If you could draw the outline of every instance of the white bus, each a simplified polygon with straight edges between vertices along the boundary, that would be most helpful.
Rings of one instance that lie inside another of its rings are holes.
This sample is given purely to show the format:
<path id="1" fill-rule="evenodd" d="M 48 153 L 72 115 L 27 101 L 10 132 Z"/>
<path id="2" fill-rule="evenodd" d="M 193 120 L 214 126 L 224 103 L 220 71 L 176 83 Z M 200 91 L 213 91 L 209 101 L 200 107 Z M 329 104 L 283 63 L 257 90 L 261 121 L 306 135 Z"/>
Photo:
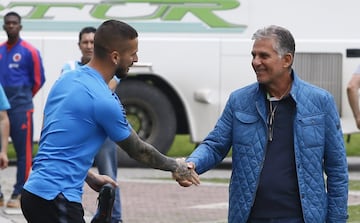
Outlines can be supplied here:
<path id="1" fill-rule="evenodd" d="M 0 17 L 10 11 L 17 11 L 23 18 L 23 29 L 21 36 L 40 49 L 44 64 L 47 81 L 44 87 L 35 98 L 35 128 L 34 141 L 39 140 L 43 108 L 50 88 L 59 75 L 62 66 L 66 61 L 80 58 L 80 52 L 77 46 L 78 33 L 83 26 L 97 26 L 106 19 L 122 20 L 134 26 L 139 32 L 139 62 L 131 69 L 129 77 L 121 82 L 117 91 L 126 109 L 128 118 L 141 137 L 157 147 L 161 152 L 166 153 L 171 145 L 176 134 L 190 134 L 192 142 L 199 143 L 214 126 L 231 91 L 256 81 L 251 65 L 252 34 L 258 29 L 271 24 L 284 26 L 292 32 L 296 41 L 296 52 L 294 69 L 304 79 L 328 90 L 334 95 L 341 118 L 344 134 L 358 133 L 346 96 L 346 86 L 353 72 L 360 62 L 360 32 L 357 28 L 357 23 L 360 19 L 360 0 L 347 0 L 340 2 L 325 0 L 312 1 L 262 0 L 83 0 L 79 1 L 67 0 L 0 0 Z M 6 35 L 4 31 L 0 39 L 6 41 Z M 120 163 L 124 163 L 123 156 L 120 156 Z"/>

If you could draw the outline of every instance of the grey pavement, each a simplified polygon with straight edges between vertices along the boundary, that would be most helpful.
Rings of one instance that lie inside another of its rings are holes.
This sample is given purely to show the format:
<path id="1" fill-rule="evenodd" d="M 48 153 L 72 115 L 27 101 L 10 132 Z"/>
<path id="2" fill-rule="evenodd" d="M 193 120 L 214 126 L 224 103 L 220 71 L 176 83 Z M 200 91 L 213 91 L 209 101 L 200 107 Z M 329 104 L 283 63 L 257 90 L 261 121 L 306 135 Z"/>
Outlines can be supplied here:
<path id="1" fill-rule="evenodd" d="M 209 180 L 214 178 L 219 179 L 228 180 L 231 173 L 231 159 L 227 159 L 219 168 L 211 170 L 201 176 L 202 182 L 200 186 L 194 186 L 186 188 L 180 187 L 176 182 L 171 179 L 171 173 L 147 168 L 124 168 L 120 167 L 118 173 L 118 180 L 121 190 L 122 210 L 124 223 L 141 223 L 146 222 L 169 223 L 227 223 L 227 213 L 228 189 L 228 183 L 211 183 Z M 89 223 L 96 209 L 97 205 L 96 201 L 97 193 L 93 191 L 85 184 L 84 189 L 83 204 L 85 211 L 85 221 Z M 0 172 L 0 181 L 5 198 L 8 199 L 11 193 L 15 178 L 16 166 L 10 166 Z M 9 209 L 1 206 L 0 211 L 0 223 L 26 223 L 20 209 Z M 348 157 L 348 160 L 351 180 L 360 180 L 360 157 Z M 349 205 L 356 205 L 360 204 L 360 191 L 350 191 L 349 196 Z"/>

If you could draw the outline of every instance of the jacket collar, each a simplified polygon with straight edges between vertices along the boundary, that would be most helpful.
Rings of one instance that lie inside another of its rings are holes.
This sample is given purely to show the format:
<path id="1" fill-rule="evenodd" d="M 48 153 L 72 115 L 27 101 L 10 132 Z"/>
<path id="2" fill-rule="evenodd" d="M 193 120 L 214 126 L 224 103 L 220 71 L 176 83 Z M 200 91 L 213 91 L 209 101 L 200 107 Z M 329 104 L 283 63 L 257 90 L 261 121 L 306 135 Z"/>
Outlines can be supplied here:
<path id="1" fill-rule="evenodd" d="M 289 94 L 293 97 L 296 102 L 296 95 L 298 94 L 299 82 L 303 82 L 302 81 L 293 69 L 292 69 L 290 74 L 292 79 L 293 79 L 292 86 Z M 258 87 L 256 91 L 258 95 L 258 99 L 260 97 L 265 97 L 266 99 L 266 90 L 264 85 L 259 83 L 258 82 Z"/>

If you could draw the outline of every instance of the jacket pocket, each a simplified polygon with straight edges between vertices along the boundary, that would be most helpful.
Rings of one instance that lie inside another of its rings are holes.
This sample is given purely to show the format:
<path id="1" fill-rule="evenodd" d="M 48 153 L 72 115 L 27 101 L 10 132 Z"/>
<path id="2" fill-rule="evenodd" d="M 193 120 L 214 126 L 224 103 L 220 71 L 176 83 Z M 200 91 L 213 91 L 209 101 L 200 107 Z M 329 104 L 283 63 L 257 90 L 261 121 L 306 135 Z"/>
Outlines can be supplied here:
<path id="1" fill-rule="evenodd" d="M 235 117 L 233 125 L 234 132 L 233 133 L 233 143 L 235 144 L 248 145 L 252 145 L 254 140 L 257 140 L 255 139 L 258 135 L 258 131 L 260 131 L 259 125 L 259 121 L 260 117 L 258 116 L 246 113 L 239 112 L 235 112 Z"/>
<path id="2" fill-rule="evenodd" d="M 244 113 L 240 112 L 235 112 L 235 115 L 237 119 L 238 120 L 243 123 L 246 124 L 251 124 L 257 122 L 259 118 L 258 116 Z"/>
<path id="3" fill-rule="evenodd" d="M 303 142 L 306 148 L 322 147 L 324 146 L 325 130 L 325 115 L 323 114 L 318 114 L 320 115 L 315 115 L 306 117 L 302 117 L 302 118 L 298 120 L 300 128 L 300 132 L 302 136 Z"/>

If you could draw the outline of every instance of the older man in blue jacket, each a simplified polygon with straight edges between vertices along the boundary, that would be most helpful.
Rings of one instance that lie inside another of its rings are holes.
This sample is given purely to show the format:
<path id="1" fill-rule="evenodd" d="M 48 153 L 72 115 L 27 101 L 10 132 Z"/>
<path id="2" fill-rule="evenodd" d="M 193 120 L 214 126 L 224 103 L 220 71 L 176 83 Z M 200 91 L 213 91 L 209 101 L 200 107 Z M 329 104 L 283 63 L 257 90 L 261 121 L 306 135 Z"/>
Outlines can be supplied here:
<path id="1" fill-rule="evenodd" d="M 332 95 L 326 91 L 301 80 L 292 69 L 292 65 L 295 52 L 295 42 L 293 36 L 287 29 L 276 26 L 270 26 L 259 30 L 253 35 L 254 42 L 252 50 L 252 65 L 257 77 L 257 82 L 233 92 L 230 97 L 222 114 L 215 127 L 206 138 L 186 160 L 195 167 L 196 172 L 201 174 L 219 164 L 232 148 L 232 174 L 229 189 L 229 208 L 228 223 L 321 223 L 326 222 L 345 223 L 347 218 L 348 180 L 348 168 L 339 116 Z M 185 181 L 178 181 L 181 186 L 188 186 L 192 183 Z"/>

